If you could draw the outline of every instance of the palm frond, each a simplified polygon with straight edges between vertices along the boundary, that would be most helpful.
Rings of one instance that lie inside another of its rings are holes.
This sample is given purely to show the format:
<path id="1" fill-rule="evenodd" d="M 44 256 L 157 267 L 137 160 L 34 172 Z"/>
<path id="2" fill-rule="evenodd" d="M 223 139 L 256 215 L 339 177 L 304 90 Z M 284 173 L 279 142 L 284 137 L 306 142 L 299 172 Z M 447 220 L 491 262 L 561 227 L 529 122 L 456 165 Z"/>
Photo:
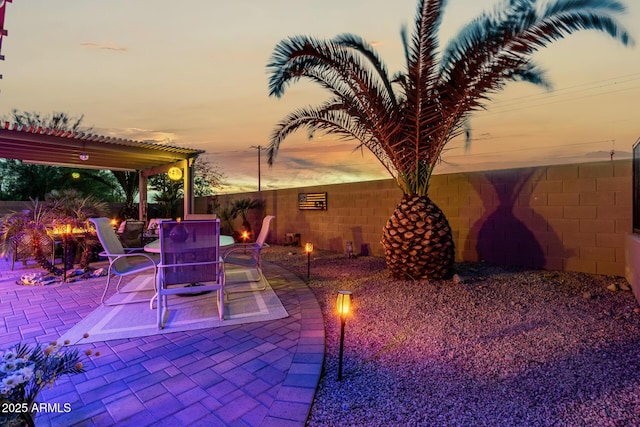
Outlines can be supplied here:
<path id="1" fill-rule="evenodd" d="M 404 192 L 426 195 L 430 176 L 448 142 L 461 134 L 469 135 L 468 120 L 473 111 L 484 108 L 491 95 L 501 90 L 508 81 L 524 81 L 551 88 L 544 72 L 532 61 L 531 54 L 550 43 L 582 30 L 595 30 L 604 33 L 626 45 L 634 44 L 631 37 L 614 16 L 626 9 L 619 0 L 554 0 L 539 8 L 535 0 L 505 0 L 491 11 L 482 14 L 465 26 L 440 54 L 438 36 L 446 0 L 419 0 L 413 31 L 410 36 L 406 28 L 402 28 L 401 35 L 406 61 L 406 70 L 389 78 L 386 66 L 374 49 L 360 37 L 348 33 L 326 41 L 304 36 L 297 36 L 283 40 L 275 48 L 268 67 L 270 73 L 269 94 L 280 98 L 288 86 L 302 78 L 308 79 L 329 91 L 331 98 L 319 107 L 306 107 L 293 112 L 278 124 L 272 134 L 268 162 L 272 164 L 281 143 L 287 136 L 301 128 L 311 132 L 317 131 L 359 141 L 357 148 L 367 147 L 398 182 Z"/>

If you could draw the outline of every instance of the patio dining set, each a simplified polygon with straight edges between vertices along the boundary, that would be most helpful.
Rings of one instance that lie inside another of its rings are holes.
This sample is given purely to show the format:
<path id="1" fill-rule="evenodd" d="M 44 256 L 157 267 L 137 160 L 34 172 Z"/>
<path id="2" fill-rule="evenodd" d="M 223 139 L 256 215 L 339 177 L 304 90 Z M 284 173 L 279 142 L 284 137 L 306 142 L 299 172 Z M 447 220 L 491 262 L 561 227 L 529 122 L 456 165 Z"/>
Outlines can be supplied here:
<path id="1" fill-rule="evenodd" d="M 149 302 L 149 309 L 157 309 L 157 325 L 161 330 L 165 326 L 170 297 L 216 292 L 219 319 L 223 321 L 225 314 L 225 302 L 229 297 L 230 292 L 225 289 L 225 266 L 234 265 L 255 270 L 254 279 L 257 283 L 263 279 L 260 254 L 265 242 L 273 216 L 266 216 L 263 220 L 260 232 L 255 242 L 249 243 L 235 243 L 233 237 L 220 234 L 220 220 L 213 215 L 187 215 L 183 221 L 161 219 L 157 221 L 157 235 L 152 234 L 143 247 L 126 247 L 108 218 L 91 218 L 91 222 L 95 227 L 98 238 L 103 248 L 100 256 L 106 257 L 109 261 L 107 280 L 100 302 L 105 305 L 114 305 Z M 130 298 L 113 298 L 112 277 L 118 276 L 115 286 L 115 294 L 124 294 L 136 291 L 126 289 L 122 282 L 125 277 L 153 273 L 155 287 L 153 295 L 150 299 Z"/>

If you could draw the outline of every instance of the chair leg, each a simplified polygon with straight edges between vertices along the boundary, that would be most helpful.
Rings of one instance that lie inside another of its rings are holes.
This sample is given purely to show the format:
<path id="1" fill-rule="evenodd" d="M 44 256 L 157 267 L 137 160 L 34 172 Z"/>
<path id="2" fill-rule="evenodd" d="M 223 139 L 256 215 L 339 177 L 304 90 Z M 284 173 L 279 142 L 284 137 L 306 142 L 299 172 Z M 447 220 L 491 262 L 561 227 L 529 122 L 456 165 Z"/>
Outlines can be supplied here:
<path id="1" fill-rule="evenodd" d="M 258 273 L 258 280 L 253 280 L 250 282 L 258 282 L 264 279 L 264 286 L 258 289 L 250 289 L 240 290 L 232 292 L 229 292 L 225 291 L 228 300 L 232 294 L 245 293 L 258 291 L 262 291 L 266 290 L 267 286 L 267 282 L 265 277 L 260 266 L 256 266 L 255 268 Z"/>
<path id="2" fill-rule="evenodd" d="M 168 312 L 168 295 L 158 296 L 158 324 L 160 330 L 165 328 Z"/>
<path id="3" fill-rule="evenodd" d="M 256 268 L 256 269 L 258 272 L 259 281 L 263 280 L 264 282 L 264 286 L 261 288 L 257 290 L 262 291 L 266 290 L 267 286 L 267 282 L 262 271 L 262 269 L 260 265 L 259 264 Z"/>
<path id="4" fill-rule="evenodd" d="M 219 316 L 219 320 L 223 321 L 224 320 L 225 310 L 225 293 L 223 289 L 220 289 L 217 294 L 218 298 L 217 297 L 217 301 Z"/>
<path id="5" fill-rule="evenodd" d="M 101 301 L 101 304 L 106 305 L 105 302 L 105 297 L 109 288 L 111 278 L 112 274 L 111 275 L 111 270 L 109 267 L 107 277 L 107 282 L 100 301 Z"/>
<path id="6" fill-rule="evenodd" d="M 156 292 L 149 302 L 149 306 L 150 310 L 153 310 L 153 306 L 154 300 L 155 300 L 159 297 L 158 296 L 157 290 Z"/>
<path id="7" fill-rule="evenodd" d="M 144 302 L 147 302 L 147 298 L 142 298 L 124 302 L 110 303 L 105 302 L 105 298 L 109 288 L 110 283 L 112 276 L 111 271 L 111 267 L 109 267 L 107 277 L 107 283 L 103 292 L 101 299 L 101 304 L 109 306 L 113 306 Z M 132 293 L 136 290 L 120 292 L 120 287 L 122 280 L 124 276 L 119 276 L 118 282 L 116 286 L 116 294 Z M 154 283 L 156 288 L 156 292 L 150 301 L 150 309 L 152 309 L 153 300 L 157 295 L 157 289 L 156 276 L 157 272 L 154 272 Z"/>
<path id="8" fill-rule="evenodd" d="M 159 292 L 157 295 L 157 324 L 159 329 L 164 329 L 164 316 L 163 301 L 163 297 Z"/>

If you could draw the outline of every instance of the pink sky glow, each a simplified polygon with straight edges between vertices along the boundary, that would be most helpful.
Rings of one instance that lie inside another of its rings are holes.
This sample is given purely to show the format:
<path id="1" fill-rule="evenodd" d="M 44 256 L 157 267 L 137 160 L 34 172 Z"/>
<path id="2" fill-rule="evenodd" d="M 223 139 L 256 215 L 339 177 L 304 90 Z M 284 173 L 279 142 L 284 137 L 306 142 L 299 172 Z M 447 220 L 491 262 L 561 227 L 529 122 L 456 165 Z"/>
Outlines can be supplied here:
<path id="1" fill-rule="evenodd" d="M 57 110 L 85 118 L 83 122 L 99 134 L 204 149 L 209 160 L 225 173 L 229 184 L 225 192 L 257 189 L 257 151 L 251 146 L 266 146 L 275 123 L 296 107 L 321 102 L 326 95 L 309 84 L 294 84 L 280 100 L 268 98 L 266 64 L 277 41 L 299 33 L 329 38 L 344 32 L 355 33 L 374 43 L 392 73 L 403 68 L 400 27 L 413 21 L 417 0 L 327 0 L 320 2 L 293 0 L 248 0 L 233 2 L 210 1 L 126 0 L 15 0 L 7 5 L 5 23 L 8 34 L 2 42 L 0 113 L 7 114 L 14 108 L 46 114 Z M 638 100 L 640 96 L 640 56 L 636 47 L 623 47 L 602 34 L 584 32 L 561 41 L 536 54 L 535 60 L 546 69 L 554 88 L 551 92 L 523 83 L 511 84 L 472 119 L 473 141 L 467 153 L 462 140 L 452 140 L 436 173 L 609 159 L 612 148 L 618 158 L 628 157 L 634 142 L 640 137 Z M 268 167 L 262 154 L 262 189 L 389 178 L 385 170 L 371 154 L 352 151 L 357 143 L 337 141 L 327 137 L 310 141 L 303 131 L 284 141 L 273 169 Z M 491 0 L 449 0 L 443 26 L 443 44 L 464 23 L 498 2 Z M 640 39 L 640 1 L 626 0 L 628 13 L 619 18 L 636 39 Z"/>

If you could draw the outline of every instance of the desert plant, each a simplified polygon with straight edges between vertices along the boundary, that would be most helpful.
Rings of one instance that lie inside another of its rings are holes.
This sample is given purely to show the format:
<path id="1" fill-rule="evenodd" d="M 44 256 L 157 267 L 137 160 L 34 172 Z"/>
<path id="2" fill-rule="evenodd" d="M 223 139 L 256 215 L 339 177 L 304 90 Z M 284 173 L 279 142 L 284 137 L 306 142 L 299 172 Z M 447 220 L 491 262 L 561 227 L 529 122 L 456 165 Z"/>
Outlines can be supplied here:
<path id="1" fill-rule="evenodd" d="M 43 240 L 54 240 L 54 230 L 53 226 L 54 218 L 53 213 L 46 204 L 34 199 L 30 208 L 17 212 L 12 212 L 4 216 L 0 228 L 0 243 L 2 254 L 5 255 L 15 250 L 14 243 L 18 241 L 29 242 L 30 250 L 32 255 L 35 260 L 44 270 L 56 275 L 60 275 L 63 273 L 61 269 L 53 265 L 44 252 L 42 245 Z"/>
<path id="2" fill-rule="evenodd" d="M 91 226 L 88 218 L 99 216 L 105 216 L 107 209 L 107 204 L 98 200 L 92 196 L 84 196 L 73 190 L 68 190 L 60 192 L 53 192 L 48 195 L 46 200 L 53 219 L 53 227 L 58 230 L 83 230 L 84 238 L 79 240 L 74 233 L 64 232 L 60 235 L 63 243 L 63 247 L 67 252 L 65 256 L 66 269 L 73 269 L 74 256 L 71 252 L 71 248 L 76 245 L 80 246 L 82 253 L 79 264 L 80 268 L 84 269 L 88 267 L 90 261 L 91 261 L 94 239 L 91 239 Z"/>
<path id="3" fill-rule="evenodd" d="M 35 426 L 35 415 L 38 411 L 39 405 L 36 400 L 41 391 L 46 387 L 53 387 L 56 381 L 63 375 L 72 375 L 85 372 L 84 366 L 78 349 L 68 347 L 68 341 L 61 345 L 56 342 L 43 346 L 39 344 L 32 347 L 22 342 L 6 350 L 0 352 L 0 404 L 4 410 L 0 414 L 0 421 L 2 426 L 21 426 L 25 424 L 31 427 Z M 89 350 L 85 354 L 92 355 L 93 351 Z M 94 353 L 98 356 L 99 352 Z"/>
<path id="4" fill-rule="evenodd" d="M 532 54 L 554 41 L 581 30 L 599 30 L 627 45 L 633 42 L 613 16 L 625 10 L 624 4 L 615 0 L 552 0 L 540 6 L 535 0 L 506 0 L 491 12 L 483 14 L 469 23 L 440 53 L 438 36 L 446 0 L 419 0 L 413 33 L 410 37 L 404 28 L 401 32 L 406 61 L 406 70 L 390 79 L 385 65 L 371 45 L 357 35 L 345 34 L 328 41 L 306 36 L 286 38 L 276 46 L 268 65 L 270 95 L 280 97 L 291 83 L 306 77 L 331 92 L 331 99 L 320 105 L 301 108 L 286 116 L 274 129 L 268 150 L 269 164 L 273 163 L 282 141 L 300 128 L 355 140 L 372 152 L 396 181 L 403 193 L 402 199 L 384 228 L 382 240 L 388 267 L 392 275 L 399 278 L 440 278 L 451 274 L 454 260 L 454 245 L 451 229 L 444 214 L 428 196 L 431 175 L 447 142 L 469 130 L 466 124 L 472 112 L 484 107 L 492 94 L 502 90 L 507 81 L 525 81 L 548 87 L 543 73 L 532 60 Z"/>
<path id="5" fill-rule="evenodd" d="M 233 208 L 229 206 L 225 206 L 217 210 L 217 216 L 221 222 L 221 232 L 232 236 L 236 237 L 238 234 L 233 225 L 234 215 Z"/>
<path id="6" fill-rule="evenodd" d="M 261 209 L 264 205 L 263 201 L 254 199 L 245 198 L 236 200 L 232 203 L 231 214 L 234 219 L 239 215 L 242 220 L 242 225 L 244 230 L 251 236 L 252 230 L 251 224 L 248 219 L 248 214 L 250 210 Z"/>
<path id="7" fill-rule="evenodd" d="M 15 249 L 13 241 L 29 242 L 31 254 L 38 264 L 46 271 L 58 276 L 63 274 L 63 270 L 53 265 L 46 255 L 42 245 L 43 241 L 52 241 L 56 238 L 60 240 L 65 251 L 65 270 L 73 268 L 74 257 L 71 249 L 78 244 L 82 250 L 80 262 L 80 268 L 86 268 L 91 260 L 94 239 L 92 239 L 88 219 L 95 216 L 105 216 L 107 204 L 97 200 L 92 196 L 84 196 L 73 190 L 67 190 L 62 192 L 53 192 L 49 194 L 44 202 L 33 199 L 31 208 L 16 212 L 12 212 L 4 216 L 0 228 L 0 247 L 4 255 Z M 77 239 L 72 230 L 84 230 L 84 239 Z"/>

